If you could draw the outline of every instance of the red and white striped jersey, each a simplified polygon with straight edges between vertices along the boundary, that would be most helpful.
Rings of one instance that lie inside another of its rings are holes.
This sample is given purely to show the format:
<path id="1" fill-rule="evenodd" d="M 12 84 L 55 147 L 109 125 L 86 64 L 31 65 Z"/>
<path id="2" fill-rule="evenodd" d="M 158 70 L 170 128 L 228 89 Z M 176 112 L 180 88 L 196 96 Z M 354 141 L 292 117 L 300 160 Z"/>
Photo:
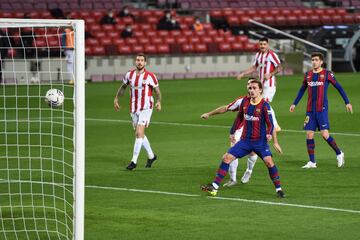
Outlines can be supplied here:
<path id="1" fill-rule="evenodd" d="M 232 112 L 238 111 L 240 110 L 240 106 L 243 100 L 244 96 L 240 96 L 232 102 L 227 105 L 227 110 L 230 111 L 234 111 Z M 238 123 L 234 126 L 235 128 L 235 130 L 237 130 L 243 127 L 243 122 L 239 123 Z"/>
<path id="2" fill-rule="evenodd" d="M 280 65 L 280 61 L 277 55 L 277 54 L 270 50 L 268 50 L 268 51 L 264 53 L 260 51 L 256 53 L 255 59 L 253 63 L 253 66 L 257 67 L 259 72 L 259 79 L 263 84 L 264 85 L 266 80 L 265 78 L 265 74 L 273 72 L 275 68 L 279 66 Z M 276 83 L 275 76 L 272 76 L 269 80 L 269 82 L 265 85 L 271 87 L 276 86 Z"/>
<path id="3" fill-rule="evenodd" d="M 137 112 L 148 109 L 152 109 L 154 104 L 154 100 L 152 92 L 153 92 L 153 88 L 158 87 L 159 85 L 158 81 L 154 73 L 148 71 L 144 68 L 144 72 L 139 75 L 136 74 L 136 70 L 135 69 L 126 73 L 126 74 L 123 80 L 123 83 L 131 86 L 130 93 L 130 112 L 132 113 Z"/>

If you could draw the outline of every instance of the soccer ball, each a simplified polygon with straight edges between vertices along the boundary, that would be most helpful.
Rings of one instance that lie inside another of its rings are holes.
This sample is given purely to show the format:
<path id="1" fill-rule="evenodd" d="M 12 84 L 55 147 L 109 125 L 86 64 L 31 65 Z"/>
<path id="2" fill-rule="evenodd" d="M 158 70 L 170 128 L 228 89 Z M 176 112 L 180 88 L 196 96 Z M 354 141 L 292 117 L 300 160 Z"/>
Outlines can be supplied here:
<path id="1" fill-rule="evenodd" d="M 48 90 L 45 96 L 45 100 L 51 108 L 52 107 L 59 107 L 63 104 L 64 100 L 64 95 L 61 90 L 55 89 L 52 89 Z"/>

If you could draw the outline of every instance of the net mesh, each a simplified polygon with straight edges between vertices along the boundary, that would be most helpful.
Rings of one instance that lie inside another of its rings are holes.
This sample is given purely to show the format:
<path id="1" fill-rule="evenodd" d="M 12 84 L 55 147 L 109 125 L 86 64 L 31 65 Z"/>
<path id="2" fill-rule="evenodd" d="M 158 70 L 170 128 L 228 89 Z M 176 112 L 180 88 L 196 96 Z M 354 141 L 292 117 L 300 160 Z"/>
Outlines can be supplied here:
<path id="1" fill-rule="evenodd" d="M 74 170 L 74 87 L 68 81 L 74 79 L 73 72 L 73 62 L 64 51 L 71 50 L 63 47 L 64 27 L 10 27 L 1 29 L 1 51 L 0 118 L 0 239 L 73 239 L 74 192 L 73 188 Z M 52 108 L 44 100 L 45 93 L 51 88 L 60 89 L 66 98 L 62 107 Z"/>

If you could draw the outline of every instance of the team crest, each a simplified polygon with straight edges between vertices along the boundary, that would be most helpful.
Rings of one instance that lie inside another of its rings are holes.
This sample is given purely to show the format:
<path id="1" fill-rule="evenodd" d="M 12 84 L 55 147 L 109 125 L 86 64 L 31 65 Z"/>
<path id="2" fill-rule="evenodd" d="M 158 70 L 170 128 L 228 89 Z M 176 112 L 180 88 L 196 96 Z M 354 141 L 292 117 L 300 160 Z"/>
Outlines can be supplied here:
<path id="1" fill-rule="evenodd" d="M 256 112 L 260 113 L 261 111 L 261 109 L 256 109 Z"/>
<path id="2" fill-rule="evenodd" d="M 325 77 L 322 73 L 320 76 L 320 79 L 324 79 Z"/>

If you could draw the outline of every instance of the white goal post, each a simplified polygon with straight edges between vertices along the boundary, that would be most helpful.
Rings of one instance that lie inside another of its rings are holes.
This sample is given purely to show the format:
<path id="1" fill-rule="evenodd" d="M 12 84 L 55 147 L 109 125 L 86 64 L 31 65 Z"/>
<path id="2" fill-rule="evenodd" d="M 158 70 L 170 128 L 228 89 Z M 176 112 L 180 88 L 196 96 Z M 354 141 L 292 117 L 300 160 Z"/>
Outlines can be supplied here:
<path id="1" fill-rule="evenodd" d="M 0 239 L 31 239 L 67 239 L 84 240 L 84 230 L 85 144 L 85 29 L 83 20 L 25 19 L 0 19 L 1 39 L 0 51 L 1 76 L 0 81 Z M 64 94 L 65 98 L 64 104 L 60 107 L 55 108 L 47 105 L 44 99 L 46 91 L 52 88 L 60 89 Z M 73 57 L 70 66 L 68 56 L 63 52 L 67 45 L 63 45 L 62 40 L 66 38 L 65 29 L 72 29 L 74 36 Z M 67 66 L 74 67 L 69 73 Z M 28 36 L 22 36 L 26 29 Z M 31 45 L 24 44 L 29 40 Z M 74 83 L 68 82 L 73 79 Z"/>

